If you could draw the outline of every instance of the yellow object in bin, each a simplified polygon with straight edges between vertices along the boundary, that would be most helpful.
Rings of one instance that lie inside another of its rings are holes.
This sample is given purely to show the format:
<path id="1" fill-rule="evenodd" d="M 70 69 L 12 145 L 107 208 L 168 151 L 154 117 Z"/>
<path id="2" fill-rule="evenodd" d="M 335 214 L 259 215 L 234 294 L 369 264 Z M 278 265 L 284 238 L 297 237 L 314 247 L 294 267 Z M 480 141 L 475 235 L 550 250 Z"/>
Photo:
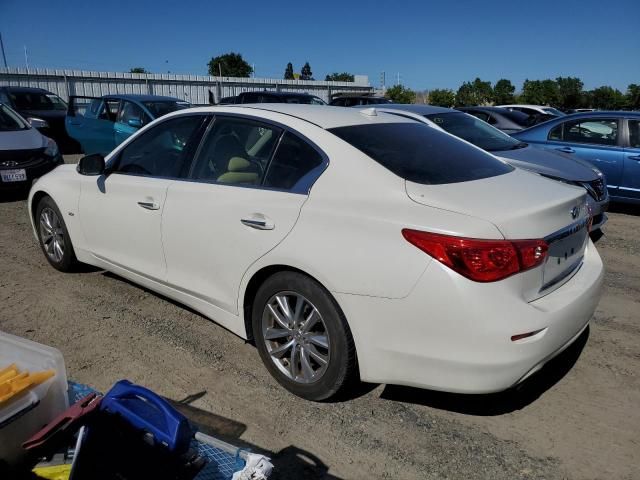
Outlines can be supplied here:
<path id="1" fill-rule="evenodd" d="M 0 370 L 0 405 L 28 389 L 38 385 L 55 375 L 55 370 L 48 370 L 31 374 L 27 371 L 21 372 L 15 364 L 12 364 Z"/>
<path id="2" fill-rule="evenodd" d="M 33 469 L 33 473 L 35 473 L 38 477 L 47 479 L 52 480 L 68 480 L 70 476 L 71 468 L 72 464 L 64 464 L 60 465 L 41 467 L 37 467 Z"/>

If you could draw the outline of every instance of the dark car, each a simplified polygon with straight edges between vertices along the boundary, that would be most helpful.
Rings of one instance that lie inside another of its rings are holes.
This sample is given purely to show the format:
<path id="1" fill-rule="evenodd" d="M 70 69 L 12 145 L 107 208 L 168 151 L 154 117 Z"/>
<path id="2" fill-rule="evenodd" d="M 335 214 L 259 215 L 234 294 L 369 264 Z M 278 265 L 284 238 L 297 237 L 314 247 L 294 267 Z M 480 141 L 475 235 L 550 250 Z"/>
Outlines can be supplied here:
<path id="1" fill-rule="evenodd" d="M 559 151 L 568 156 L 590 162 L 605 173 L 612 200 L 631 203 L 640 203 L 640 112 L 606 111 L 594 111 L 573 114 L 555 119 L 514 134 L 520 140 L 541 147 L 549 151 Z"/>
<path id="2" fill-rule="evenodd" d="M 348 107 L 364 105 L 385 104 L 390 104 L 391 100 L 383 97 L 369 96 L 356 96 L 344 95 L 338 97 L 331 100 L 330 105 L 335 106 L 339 106 Z"/>
<path id="3" fill-rule="evenodd" d="M 0 103 L 4 103 L 20 114 L 23 118 L 32 123 L 45 135 L 55 140 L 64 153 L 78 153 L 79 145 L 67 135 L 65 128 L 65 120 L 67 105 L 58 95 L 44 89 L 38 88 L 10 86 L 2 86 L 0 90 Z"/>
<path id="4" fill-rule="evenodd" d="M 16 112 L 7 106 L 0 103 L 0 191 L 11 189 L 28 188 L 34 179 L 43 175 L 64 162 L 55 141 L 43 135 Z"/>
<path id="5" fill-rule="evenodd" d="M 257 103 L 286 103 L 299 104 L 322 105 L 327 105 L 321 98 L 310 94 L 283 92 L 261 91 L 257 91 L 255 92 L 243 92 L 238 95 L 234 103 L 238 104 Z"/>
<path id="6" fill-rule="evenodd" d="M 609 202 L 605 177 L 597 168 L 585 161 L 559 152 L 552 152 L 531 146 L 506 134 L 486 123 L 468 114 L 453 109 L 424 105 L 391 104 L 374 107 L 382 111 L 403 115 L 429 123 L 469 142 L 503 159 L 512 165 L 564 183 L 582 187 L 588 192 L 587 201 L 593 216 L 593 229 L 598 230 L 607 220 L 606 212 Z"/>
<path id="7" fill-rule="evenodd" d="M 472 107 L 460 107 L 456 109 L 474 116 L 488 123 L 494 127 L 508 134 L 514 133 L 527 128 L 532 125 L 530 122 L 530 118 L 527 114 L 517 111 L 512 111 L 498 107 L 487 107 L 476 106 Z"/>

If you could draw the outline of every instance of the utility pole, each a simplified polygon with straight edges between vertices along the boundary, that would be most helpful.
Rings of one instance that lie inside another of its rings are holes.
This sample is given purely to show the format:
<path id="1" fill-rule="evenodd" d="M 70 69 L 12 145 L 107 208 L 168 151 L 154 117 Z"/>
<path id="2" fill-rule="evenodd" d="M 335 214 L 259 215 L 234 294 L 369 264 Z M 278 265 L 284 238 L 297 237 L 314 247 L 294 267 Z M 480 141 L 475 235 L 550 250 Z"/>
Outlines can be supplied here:
<path id="1" fill-rule="evenodd" d="M 25 64 L 28 71 L 29 68 L 28 57 L 27 51 L 27 48 L 25 44 L 24 47 Z"/>
<path id="2" fill-rule="evenodd" d="M 4 64 L 4 68 L 8 68 L 6 58 L 4 47 L 4 45 L 2 39 L 1 32 L 0 34 L 0 50 L 2 51 L 2 55 Z"/>

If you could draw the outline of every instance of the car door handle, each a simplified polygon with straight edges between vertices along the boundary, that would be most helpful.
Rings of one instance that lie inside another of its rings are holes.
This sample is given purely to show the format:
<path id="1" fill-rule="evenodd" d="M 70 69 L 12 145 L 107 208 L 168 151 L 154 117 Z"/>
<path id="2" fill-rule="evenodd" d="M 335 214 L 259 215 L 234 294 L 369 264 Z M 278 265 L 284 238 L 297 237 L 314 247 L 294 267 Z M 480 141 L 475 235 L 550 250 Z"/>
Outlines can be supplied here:
<path id="1" fill-rule="evenodd" d="M 640 155 L 631 155 L 633 156 L 628 156 L 629 159 L 633 160 L 640 161 Z"/>
<path id="2" fill-rule="evenodd" d="M 563 147 L 561 148 L 556 148 L 556 150 L 566 153 L 575 153 L 575 150 L 569 147 Z"/>
<path id="3" fill-rule="evenodd" d="M 275 224 L 267 217 L 262 214 L 254 214 L 247 218 L 243 218 L 240 220 L 243 225 L 256 229 L 261 230 L 272 230 L 275 228 Z"/>
<path id="4" fill-rule="evenodd" d="M 159 210 L 160 206 L 159 204 L 155 202 L 150 202 L 141 201 L 137 202 L 140 207 L 150 210 Z"/>

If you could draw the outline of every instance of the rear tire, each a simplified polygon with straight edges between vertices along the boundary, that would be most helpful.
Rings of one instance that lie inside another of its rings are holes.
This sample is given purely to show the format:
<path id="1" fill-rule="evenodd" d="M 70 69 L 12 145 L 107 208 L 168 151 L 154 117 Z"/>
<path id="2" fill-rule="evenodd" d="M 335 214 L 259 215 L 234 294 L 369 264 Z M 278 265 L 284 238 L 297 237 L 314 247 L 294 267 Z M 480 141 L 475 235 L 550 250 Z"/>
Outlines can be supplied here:
<path id="1" fill-rule="evenodd" d="M 267 279 L 257 291 L 252 310 L 252 325 L 255 342 L 266 368 L 279 383 L 293 394 L 312 401 L 323 401 L 342 393 L 358 380 L 356 350 L 347 322 L 339 307 L 328 291 L 317 282 L 304 274 L 289 271 L 277 273 Z"/>
<path id="2" fill-rule="evenodd" d="M 52 266 L 56 269 L 63 272 L 69 272 L 77 268 L 78 264 L 70 237 L 62 215 L 56 204 L 51 197 L 45 196 L 39 202 L 36 209 L 36 213 L 34 221 L 38 233 L 39 243 L 45 257 Z"/>

